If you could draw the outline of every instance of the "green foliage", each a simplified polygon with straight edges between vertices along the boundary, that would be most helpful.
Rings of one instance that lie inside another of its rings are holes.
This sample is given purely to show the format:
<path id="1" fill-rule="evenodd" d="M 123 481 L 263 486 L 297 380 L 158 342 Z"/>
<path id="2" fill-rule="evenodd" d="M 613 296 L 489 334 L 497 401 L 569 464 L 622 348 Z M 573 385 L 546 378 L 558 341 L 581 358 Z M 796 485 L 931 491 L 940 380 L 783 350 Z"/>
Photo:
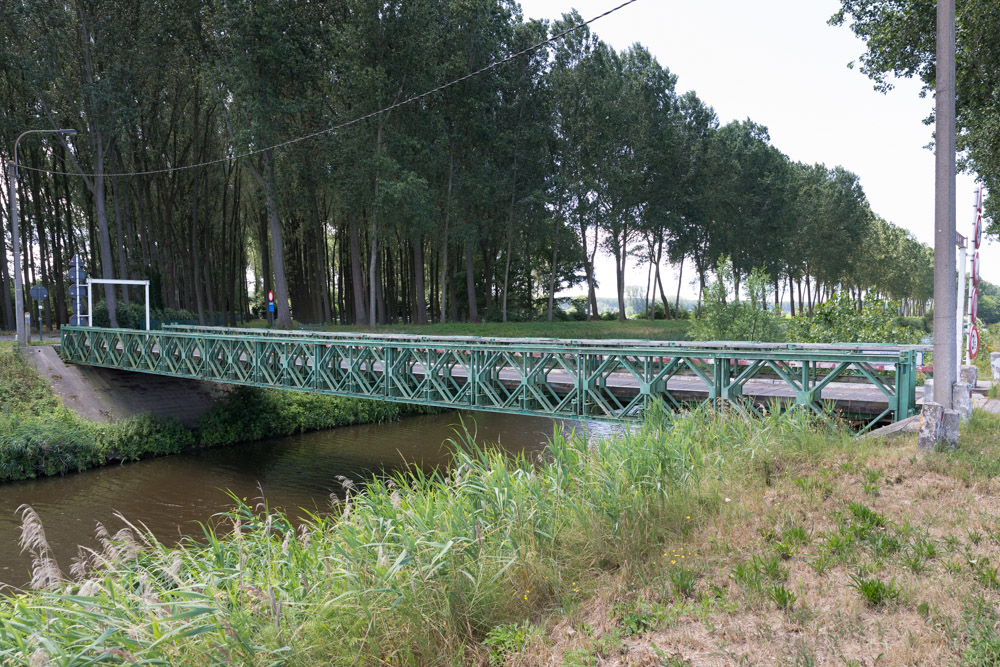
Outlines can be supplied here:
<path id="1" fill-rule="evenodd" d="M 0 481 L 17 480 L 84 470 L 102 462 L 96 442 L 96 426 L 86 423 L 68 410 L 60 407 L 43 414 L 4 415 L 0 420 Z"/>
<path id="2" fill-rule="evenodd" d="M 798 597 L 786 588 L 783 584 L 773 584 L 767 588 L 767 597 L 774 602 L 780 610 L 785 610 L 792 609 Z"/>
<path id="3" fill-rule="evenodd" d="M 964 628 L 968 644 L 963 653 L 963 664 L 978 667 L 991 667 L 1000 663 L 1000 634 L 997 630 L 997 625 L 1000 619 L 992 603 L 981 597 L 977 597 L 970 606 L 963 611 Z"/>
<path id="4" fill-rule="evenodd" d="M 1000 20 L 994 0 L 966 0 L 956 4 L 956 47 L 959 54 L 955 70 L 957 147 L 965 170 L 976 175 L 990 193 L 1000 192 L 1000 150 L 995 139 L 1000 115 L 995 100 L 1000 62 L 997 36 L 1000 32 Z M 923 0 L 840 0 L 840 8 L 830 21 L 834 25 L 848 25 L 855 35 L 865 43 L 866 51 L 858 59 L 861 71 L 873 80 L 878 88 L 885 91 L 893 87 L 895 77 L 916 78 L 923 84 L 923 93 L 933 94 L 936 82 L 936 64 L 935 39 L 937 23 L 936 3 Z M 1000 235 L 1000 199 L 990 196 L 984 203 L 984 216 L 988 234 Z"/>
<path id="5" fill-rule="evenodd" d="M 52 395 L 48 384 L 31 366 L 13 344 L 0 343 L 0 407 L 5 415 L 25 412 L 35 414 L 46 412 L 58 406 L 58 400 Z"/>
<path id="6" fill-rule="evenodd" d="M 508 656 L 514 655 L 521 651 L 531 639 L 539 634 L 539 629 L 525 619 L 522 623 L 511 623 L 497 626 L 488 632 L 482 643 L 489 648 L 489 663 L 491 667 L 503 665 Z"/>
<path id="7" fill-rule="evenodd" d="M 692 330 L 694 337 L 699 340 L 779 341 L 787 339 L 781 312 L 769 308 L 770 298 L 773 294 L 770 278 L 760 269 L 753 269 L 742 284 L 744 299 L 740 301 L 730 301 L 728 296 L 735 291 L 732 263 L 728 258 L 722 258 L 716 268 L 716 279 L 709 284 L 705 293 L 703 317 L 694 323 Z"/>
<path id="8" fill-rule="evenodd" d="M 198 428 L 199 440 L 205 446 L 217 446 L 358 424 L 380 423 L 395 420 L 405 414 L 432 413 L 437 409 L 371 400 L 364 400 L 250 387 L 237 387 L 223 397 L 201 417 Z"/>
<path id="9" fill-rule="evenodd" d="M 678 598 L 682 599 L 694 597 L 697 576 L 694 572 L 686 568 L 681 567 L 672 569 L 669 574 L 669 578 L 674 591 Z"/>
<path id="10" fill-rule="evenodd" d="M 874 577 L 866 577 L 856 573 L 851 578 L 850 586 L 858 592 L 868 605 L 874 608 L 881 608 L 898 601 L 901 591 L 895 580 L 886 582 Z"/>
<path id="11" fill-rule="evenodd" d="M 101 425 L 97 430 L 97 447 L 105 461 L 132 461 L 151 456 L 174 454 L 191 447 L 195 444 L 195 434 L 176 420 L 143 414 Z"/>
<path id="12" fill-rule="evenodd" d="M 811 316 L 796 317 L 793 327 L 795 339 L 805 342 L 825 343 L 846 342 L 885 343 L 907 344 L 919 342 L 925 333 L 912 327 L 900 328 L 897 317 L 898 304 L 869 300 L 859 313 L 856 305 L 846 292 L 840 292 L 828 301 L 818 305 Z"/>
<path id="13" fill-rule="evenodd" d="M 133 329 L 145 329 L 145 307 L 142 303 L 132 302 L 128 304 L 118 303 L 116 307 L 116 317 L 120 328 Z M 184 309 L 161 308 L 151 310 L 150 315 L 151 323 L 155 321 L 165 323 L 184 323 L 197 322 L 198 318 L 196 314 Z M 100 327 L 110 327 L 110 320 L 107 305 L 103 300 L 94 304 L 94 325 Z"/>

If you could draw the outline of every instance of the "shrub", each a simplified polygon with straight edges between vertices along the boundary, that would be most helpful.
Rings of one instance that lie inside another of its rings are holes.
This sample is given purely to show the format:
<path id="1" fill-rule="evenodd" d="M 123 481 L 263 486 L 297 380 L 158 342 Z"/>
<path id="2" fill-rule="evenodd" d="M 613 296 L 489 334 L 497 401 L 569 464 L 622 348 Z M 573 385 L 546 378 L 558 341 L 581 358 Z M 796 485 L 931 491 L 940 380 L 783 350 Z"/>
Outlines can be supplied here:
<path id="1" fill-rule="evenodd" d="M 156 456 L 177 453 L 194 445 L 195 441 L 194 434 L 175 419 L 163 418 L 147 414 L 143 414 L 102 425 L 97 431 L 97 448 L 105 460 L 135 461 L 148 456 Z"/>
<path id="2" fill-rule="evenodd" d="M 722 258 L 716 268 L 716 279 L 706 287 L 703 317 L 695 322 L 692 332 L 695 340 L 730 340 L 772 342 L 785 340 L 787 335 L 782 314 L 777 310 L 769 309 L 769 302 L 773 292 L 770 286 L 771 280 L 762 269 L 754 269 L 742 284 L 745 300 L 728 302 L 728 295 L 736 290 L 731 259 Z"/>
<path id="3" fill-rule="evenodd" d="M 326 395 L 247 387 L 238 387 L 226 395 L 201 417 L 198 428 L 200 443 L 208 446 L 225 445 L 362 423 L 378 423 L 398 419 L 402 414 L 434 412 L 438 409 L 379 401 L 336 397 Z"/>
<path id="4" fill-rule="evenodd" d="M 81 471 L 100 464 L 102 460 L 95 443 L 95 428 L 65 408 L 59 407 L 50 413 L 41 415 L 8 415 L 0 419 L 0 480 L 9 481 L 59 474 L 70 471 Z"/>
<path id="5" fill-rule="evenodd" d="M 898 303 L 869 300 L 859 312 L 854 302 L 846 292 L 840 292 L 827 301 L 817 306 L 811 316 L 799 317 L 794 320 L 794 334 L 796 339 L 805 342 L 826 343 L 849 342 L 913 344 L 919 342 L 924 335 L 923 331 L 908 327 L 904 329 L 899 326 L 897 317 Z"/>
<path id="6" fill-rule="evenodd" d="M 145 304 L 135 302 L 127 304 L 118 301 L 116 312 L 119 327 L 129 329 L 145 329 Z M 151 321 L 158 321 L 168 323 L 190 322 L 197 320 L 197 315 L 185 309 L 162 308 L 151 310 L 150 317 Z M 94 325 L 100 327 L 110 327 L 110 320 L 106 302 L 101 301 L 94 304 Z"/>

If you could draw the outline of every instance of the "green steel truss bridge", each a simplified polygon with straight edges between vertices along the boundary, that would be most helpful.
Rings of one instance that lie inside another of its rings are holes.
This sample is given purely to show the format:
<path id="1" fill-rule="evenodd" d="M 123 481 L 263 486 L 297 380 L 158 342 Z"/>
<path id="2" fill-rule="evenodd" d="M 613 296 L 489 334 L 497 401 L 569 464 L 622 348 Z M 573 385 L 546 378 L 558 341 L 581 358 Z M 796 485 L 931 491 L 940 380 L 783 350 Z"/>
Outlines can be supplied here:
<path id="1" fill-rule="evenodd" d="M 657 400 L 678 410 L 706 403 L 752 413 L 798 404 L 826 418 L 834 411 L 868 429 L 879 423 L 903 419 L 916 413 L 916 367 L 926 346 L 757 344 L 753 343 L 688 343 L 624 340 L 578 340 L 420 336 L 261 330 L 168 325 L 161 330 L 149 331 L 65 326 L 61 334 L 61 355 L 71 363 L 225 383 L 454 408 L 586 420 L 631 421 L 640 419 L 645 408 Z"/>

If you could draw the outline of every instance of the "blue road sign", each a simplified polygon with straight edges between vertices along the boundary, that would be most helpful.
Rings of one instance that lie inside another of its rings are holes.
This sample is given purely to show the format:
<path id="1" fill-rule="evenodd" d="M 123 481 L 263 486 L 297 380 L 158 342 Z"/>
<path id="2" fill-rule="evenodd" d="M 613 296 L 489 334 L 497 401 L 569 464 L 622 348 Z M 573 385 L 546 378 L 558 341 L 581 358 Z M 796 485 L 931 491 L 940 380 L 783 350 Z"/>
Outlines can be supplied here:
<path id="1" fill-rule="evenodd" d="M 268 302 L 269 312 L 274 313 L 275 311 L 275 303 L 272 301 Z"/>
<path id="2" fill-rule="evenodd" d="M 87 276 L 83 268 L 79 267 L 75 267 L 70 269 L 68 273 L 69 279 L 74 283 L 83 283 L 87 281 Z"/>
<path id="3" fill-rule="evenodd" d="M 48 295 L 47 289 L 43 286 L 37 285 L 31 288 L 29 292 L 32 298 L 37 301 L 46 299 Z"/>

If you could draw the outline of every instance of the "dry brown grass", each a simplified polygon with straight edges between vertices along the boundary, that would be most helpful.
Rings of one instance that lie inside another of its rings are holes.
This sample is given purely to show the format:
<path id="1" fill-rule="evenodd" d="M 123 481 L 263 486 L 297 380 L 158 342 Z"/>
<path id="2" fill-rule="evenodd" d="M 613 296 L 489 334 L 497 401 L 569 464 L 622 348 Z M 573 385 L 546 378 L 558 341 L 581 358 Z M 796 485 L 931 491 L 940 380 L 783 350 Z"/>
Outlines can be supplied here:
<path id="1" fill-rule="evenodd" d="M 683 548 L 699 556 L 684 560 L 697 575 L 693 600 L 670 590 L 671 556 L 614 573 L 595 573 L 594 596 L 578 608 L 555 613 L 537 640 L 508 662 L 519 665 L 823 665 L 930 665 L 975 662 L 966 628 L 969 611 L 979 599 L 994 607 L 1000 606 L 1000 582 L 992 583 L 983 568 L 1000 568 L 1000 482 L 965 459 L 918 452 L 913 438 L 859 445 L 857 450 L 813 458 L 794 456 L 778 461 L 780 473 L 770 475 L 770 486 L 758 475 L 750 475 L 722 491 L 730 500 L 717 515 L 704 517 L 684 544 L 664 545 L 665 550 Z M 797 597 L 791 608 L 784 610 L 766 596 L 741 584 L 733 575 L 733 568 L 756 557 L 773 557 L 786 529 L 802 527 L 810 537 L 779 563 L 789 571 L 784 586 Z M 830 550 L 830 535 L 849 533 L 851 503 L 861 503 L 887 519 L 885 526 L 870 532 L 872 542 L 858 541 L 850 554 L 819 571 L 811 565 Z M 859 573 L 899 585 L 899 601 L 875 608 L 851 584 Z M 1000 420 L 979 428 L 964 445 L 1000 449 Z M 874 545 L 881 538 L 898 539 L 900 549 L 877 558 Z M 922 545 L 930 544 L 936 553 L 919 561 L 908 560 Z"/>

